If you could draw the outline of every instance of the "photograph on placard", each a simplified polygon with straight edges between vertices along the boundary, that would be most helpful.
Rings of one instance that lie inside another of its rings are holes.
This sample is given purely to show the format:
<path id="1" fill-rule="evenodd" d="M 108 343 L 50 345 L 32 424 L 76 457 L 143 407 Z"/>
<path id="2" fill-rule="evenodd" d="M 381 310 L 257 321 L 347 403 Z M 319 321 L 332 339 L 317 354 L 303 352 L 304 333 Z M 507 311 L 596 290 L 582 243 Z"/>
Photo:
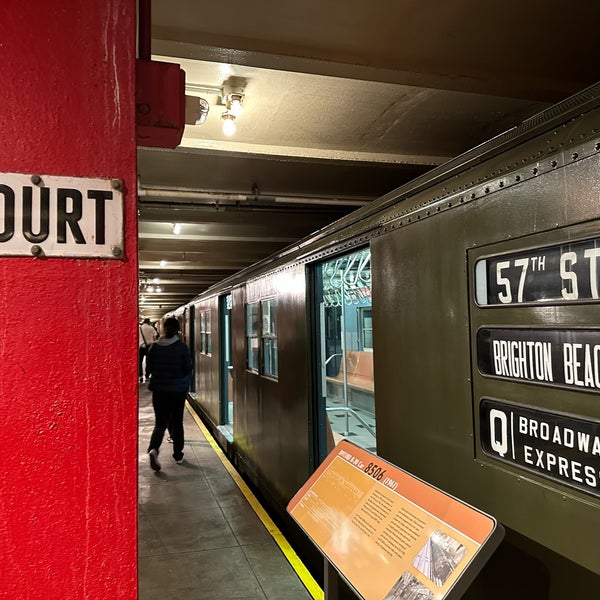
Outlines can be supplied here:
<path id="1" fill-rule="evenodd" d="M 438 586 L 443 586 L 445 582 L 465 556 L 467 551 L 463 545 L 443 532 L 436 530 L 428 539 L 411 564 Z"/>
<path id="2" fill-rule="evenodd" d="M 434 593 L 421 583 L 413 574 L 406 570 L 394 585 L 390 591 L 385 597 L 384 600 L 434 600 Z"/>

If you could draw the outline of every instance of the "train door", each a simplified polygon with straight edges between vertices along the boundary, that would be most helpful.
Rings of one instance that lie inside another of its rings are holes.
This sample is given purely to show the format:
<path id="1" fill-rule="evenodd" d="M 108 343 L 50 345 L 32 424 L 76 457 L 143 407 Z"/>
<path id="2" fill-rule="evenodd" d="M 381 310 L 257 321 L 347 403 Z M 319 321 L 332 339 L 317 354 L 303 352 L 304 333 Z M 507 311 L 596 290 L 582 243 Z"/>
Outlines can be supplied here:
<path id="1" fill-rule="evenodd" d="M 196 367 L 195 362 L 196 354 L 194 350 L 195 346 L 195 309 L 194 305 L 189 305 L 184 313 L 186 316 L 186 325 L 184 330 L 186 337 L 185 342 L 191 350 L 192 360 L 193 376 L 190 385 L 190 392 L 194 398 L 195 396 L 196 386 L 195 375 Z"/>
<path id="2" fill-rule="evenodd" d="M 343 438 L 373 452 L 376 452 L 376 440 L 374 388 L 370 252 L 369 248 L 338 257 L 317 266 L 315 274 L 315 315 L 318 364 L 317 375 L 318 382 L 317 391 L 316 427 L 317 435 L 316 452 L 319 462 Z"/>
<path id="3" fill-rule="evenodd" d="M 220 400 L 221 422 L 232 434 L 234 413 L 233 400 L 233 370 L 231 354 L 232 345 L 231 342 L 231 320 L 232 298 L 230 293 L 219 298 L 219 311 L 220 325 L 219 329 L 221 337 L 220 350 Z"/>

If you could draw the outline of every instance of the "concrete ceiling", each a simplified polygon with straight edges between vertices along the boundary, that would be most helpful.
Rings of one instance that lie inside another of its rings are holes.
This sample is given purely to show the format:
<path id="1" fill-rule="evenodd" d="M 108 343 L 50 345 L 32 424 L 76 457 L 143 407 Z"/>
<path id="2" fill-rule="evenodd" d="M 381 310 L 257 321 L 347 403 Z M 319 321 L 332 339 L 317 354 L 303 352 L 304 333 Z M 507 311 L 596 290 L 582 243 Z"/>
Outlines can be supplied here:
<path id="1" fill-rule="evenodd" d="M 155 319 L 182 305 L 214 283 L 280 249 L 472 147 L 512 127 L 546 107 L 598 81 L 597 29 L 600 5 L 593 1 L 569 6 L 555 0 L 509 0 L 501 2 L 474 0 L 441 0 L 425 3 L 414 0 L 305 0 L 293 3 L 272 0 L 230 1 L 221 5 L 193 0 L 152 1 L 152 59 L 180 64 L 186 75 L 187 123 L 181 145 L 173 150 L 139 147 L 139 216 L 140 314 Z M 242 114 L 236 118 L 237 133 L 230 137 L 223 135 L 221 114 L 226 110 L 220 93 L 225 83 L 243 91 Z M 205 123 L 196 124 L 199 97 L 210 103 Z M 173 223 L 181 223 L 181 233 L 173 233 Z"/>

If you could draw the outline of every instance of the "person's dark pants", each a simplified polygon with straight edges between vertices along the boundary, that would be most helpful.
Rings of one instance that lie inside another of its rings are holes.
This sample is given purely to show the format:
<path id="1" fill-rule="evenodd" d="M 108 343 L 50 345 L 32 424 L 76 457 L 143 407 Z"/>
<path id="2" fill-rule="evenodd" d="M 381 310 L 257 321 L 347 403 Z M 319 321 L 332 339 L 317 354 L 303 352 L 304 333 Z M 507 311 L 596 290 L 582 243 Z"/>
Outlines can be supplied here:
<path id="1" fill-rule="evenodd" d="M 148 449 L 148 452 L 154 448 L 158 452 L 163 439 L 165 430 L 169 428 L 170 433 L 173 443 L 173 459 L 180 460 L 183 456 L 184 437 L 183 420 L 183 415 L 185 404 L 186 392 L 176 392 L 152 391 L 152 398 L 155 417 L 155 425 L 151 437 Z"/>
<path id="2" fill-rule="evenodd" d="M 138 377 L 142 379 L 144 375 L 143 370 L 143 360 L 144 358 L 147 354 L 149 348 L 147 346 L 141 345 L 139 346 L 138 365 Z"/>

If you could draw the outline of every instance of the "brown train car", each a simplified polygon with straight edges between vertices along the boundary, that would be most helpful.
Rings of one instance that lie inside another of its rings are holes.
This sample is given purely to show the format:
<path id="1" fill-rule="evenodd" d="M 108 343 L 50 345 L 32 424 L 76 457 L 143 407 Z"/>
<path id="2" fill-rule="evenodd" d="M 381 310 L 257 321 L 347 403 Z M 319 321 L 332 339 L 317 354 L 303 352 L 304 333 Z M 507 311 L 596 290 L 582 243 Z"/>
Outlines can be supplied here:
<path id="1" fill-rule="evenodd" d="M 468 598 L 558 599 L 596 596 L 600 587 L 600 559 L 596 537 L 600 531 L 600 163 L 600 86 L 594 86 L 355 212 L 280 253 L 224 281 L 194 299 L 184 310 L 188 339 L 193 339 L 195 362 L 194 405 L 227 452 L 297 542 L 303 556 L 318 570 L 318 555 L 286 519 L 285 506 L 339 439 L 349 439 L 435 486 L 494 516 L 506 529 L 505 539 L 464 596 Z M 349 589 L 339 597 L 353 597 Z"/>

